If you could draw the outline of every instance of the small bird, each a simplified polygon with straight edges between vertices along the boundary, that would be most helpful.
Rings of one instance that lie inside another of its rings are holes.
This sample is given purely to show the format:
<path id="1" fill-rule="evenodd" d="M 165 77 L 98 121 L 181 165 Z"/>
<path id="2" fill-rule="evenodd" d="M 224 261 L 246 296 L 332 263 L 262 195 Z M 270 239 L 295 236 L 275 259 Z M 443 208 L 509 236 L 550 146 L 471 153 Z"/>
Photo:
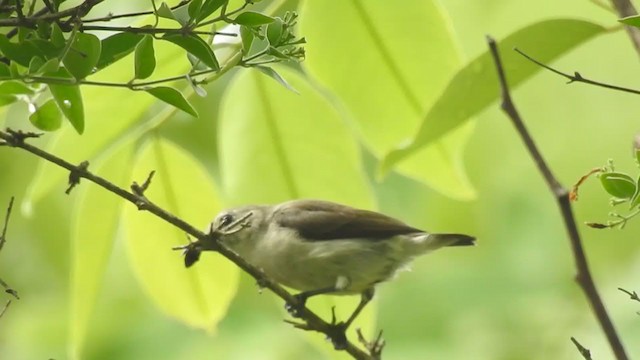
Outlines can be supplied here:
<path id="1" fill-rule="evenodd" d="M 406 266 L 415 257 L 446 246 L 463 246 L 474 245 L 475 238 L 467 235 L 457 234 L 433 234 L 410 226 L 394 218 L 372 211 L 358 209 L 332 202 L 316 200 L 294 200 L 275 205 L 253 205 L 231 209 L 221 212 L 212 223 L 212 229 L 218 229 L 229 234 L 220 237 L 220 241 L 253 265 L 263 270 L 267 276 L 281 284 L 302 291 L 296 296 L 298 304 L 287 304 L 288 309 L 295 317 L 296 309 L 302 308 L 309 297 L 324 294 L 346 295 L 361 294 L 361 301 L 348 320 L 340 324 L 345 331 L 374 295 L 374 289 L 377 284 L 391 279 L 398 270 Z"/>

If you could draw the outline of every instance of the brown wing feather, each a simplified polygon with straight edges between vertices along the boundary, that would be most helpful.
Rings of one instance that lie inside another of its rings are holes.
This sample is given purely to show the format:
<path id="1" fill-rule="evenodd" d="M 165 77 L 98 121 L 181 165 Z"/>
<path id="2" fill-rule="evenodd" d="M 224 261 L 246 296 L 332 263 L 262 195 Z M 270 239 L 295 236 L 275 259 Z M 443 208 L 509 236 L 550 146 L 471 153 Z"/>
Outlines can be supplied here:
<path id="1" fill-rule="evenodd" d="M 302 237 L 309 240 L 326 240 L 359 238 L 382 239 L 397 235 L 421 232 L 423 231 L 412 227 L 398 220 L 376 212 L 357 209 L 331 202 L 312 200 L 297 200 L 280 205 L 274 215 L 274 220 L 284 227 L 288 227 L 297 230 Z"/>

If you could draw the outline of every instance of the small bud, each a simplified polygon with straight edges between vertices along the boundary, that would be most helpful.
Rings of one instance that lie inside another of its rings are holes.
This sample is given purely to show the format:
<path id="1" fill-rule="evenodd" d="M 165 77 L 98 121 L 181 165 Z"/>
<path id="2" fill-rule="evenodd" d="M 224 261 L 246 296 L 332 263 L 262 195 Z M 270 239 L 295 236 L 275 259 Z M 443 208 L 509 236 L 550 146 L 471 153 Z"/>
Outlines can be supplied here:
<path id="1" fill-rule="evenodd" d="M 606 225 L 605 224 L 589 222 L 587 222 L 584 224 L 592 228 L 599 229 L 604 229 L 610 227 Z"/>

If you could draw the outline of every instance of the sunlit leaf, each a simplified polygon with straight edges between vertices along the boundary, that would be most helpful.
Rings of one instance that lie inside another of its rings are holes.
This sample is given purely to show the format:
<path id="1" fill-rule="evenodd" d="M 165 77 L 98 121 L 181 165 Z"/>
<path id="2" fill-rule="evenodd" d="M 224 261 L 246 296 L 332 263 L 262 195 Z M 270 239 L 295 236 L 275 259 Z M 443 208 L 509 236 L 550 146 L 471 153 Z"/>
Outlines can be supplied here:
<path id="1" fill-rule="evenodd" d="M 82 134 L 84 130 L 84 109 L 81 92 L 78 85 L 58 85 L 50 84 L 49 89 L 59 108 L 75 129 L 80 134 Z M 60 72 L 56 75 L 67 77 L 70 76 L 64 68 L 60 68 Z"/>
<path id="2" fill-rule="evenodd" d="M 204 253 L 195 265 L 186 269 L 180 252 L 172 251 L 172 247 L 185 244 L 187 240 L 185 233 L 158 218 L 140 212 L 134 207 L 126 207 L 123 216 L 128 250 L 133 268 L 145 291 L 163 312 L 192 326 L 212 331 L 225 314 L 237 288 L 239 271 L 237 267 L 216 253 Z M 145 195 L 156 204 L 196 226 L 206 229 L 207 225 L 222 208 L 219 197 L 219 193 L 205 168 L 184 150 L 164 140 L 154 139 L 145 144 L 134 166 L 134 174 L 132 179 L 140 183 L 144 181 L 151 170 L 157 171 Z"/>
<path id="3" fill-rule="evenodd" d="M 62 60 L 63 63 L 69 72 L 77 79 L 82 79 L 92 73 L 100 57 L 101 47 L 101 42 L 97 36 L 90 34 L 78 32 L 74 37 L 71 46 Z"/>
<path id="4" fill-rule="evenodd" d="M 184 35 L 176 34 L 170 34 L 163 37 L 161 39 L 174 43 L 195 56 L 212 69 L 219 69 L 219 65 L 214 53 L 210 46 L 205 41 L 195 34 Z"/>
<path id="5" fill-rule="evenodd" d="M 34 112 L 30 114 L 29 119 L 32 124 L 39 129 L 46 131 L 54 131 L 60 128 L 62 121 L 62 115 L 54 99 L 49 99 L 43 104 L 37 107 Z"/>
<path id="6" fill-rule="evenodd" d="M 640 15 L 633 15 L 635 16 L 630 16 L 623 18 L 619 19 L 618 21 L 627 25 L 629 25 L 635 27 L 640 27 Z"/>
<path id="7" fill-rule="evenodd" d="M 202 5 L 202 0 L 193 0 L 189 3 L 188 8 L 188 13 L 190 18 L 195 20 L 200 14 L 201 9 Z"/>
<path id="8" fill-rule="evenodd" d="M 152 75 L 155 69 L 156 65 L 155 53 L 153 46 L 153 37 L 147 34 L 137 45 L 135 49 L 135 77 L 138 79 L 143 79 L 147 78 Z"/>
<path id="9" fill-rule="evenodd" d="M 472 116 L 482 111 L 500 96 L 494 63 L 489 53 L 485 52 L 460 70 L 451 80 L 436 102 L 424 118 L 421 126 L 412 140 L 400 145 L 385 158 L 381 167 L 384 173 L 401 161 L 465 122 Z M 531 63 L 512 50 L 517 47 L 544 63 L 549 63 L 561 55 L 606 30 L 602 26 L 579 20 L 558 19 L 545 21 L 531 25 L 515 32 L 498 43 L 507 78 L 511 87 L 515 88 L 534 74 L 541 70 L 540 66 Z M 540 44 L 540 39 L 546 39 L 544 45 Z"/>
<path id="10" fill-rule="evenodd" d="M 274 18 L 257 12 L 248 11 L 242 13 L 236 17 L 232 22 L 239 25 L 252 26 L 257 26 L 271 23 L 275 20 Z"/>
<path id="11" fill-rule="evenodd" d="M 22 82 L 16 81 L 5 81 L 0 83 L 0 94 L 5 95 L 31 95 L 35 93 L 34 90 Z"/>
<path id="12" fill-rule="evenodd" d="M 219 131 L 221 172 L 226 191 L 234 203 L 261 202 L 275 202 L 293 198 L 310 197 L 333 200 L 349 203 L 355 206 L 372 207 L 371 194 L 366 182 L 360 160 L 356 141 L 338 115 L 322 97 L 296 73 L 280 68 L 279 70 L 301 94 L 296 94 L 256 72 L 246 71 L 237 76 L 226 93 L 221 106 Z"/>
<path id="13" fill-rule="evenodd" d="M 294 88 L 277 72 L 272 68 L 267 66 L 254 66 L 253 68 L 259 71 L 275 80 L 283 86 L 289 90 L 297 94 L 299 92 Z"/>
<path id="14" fill-rule="evenodd" d="M 156 14 L 160 17 L 172 20 L 176 20 L 177 22 L 177 19 L 174 14 L 170 7 L 164 2 L 162 2 L 160 6 L 158 8 Z"/>
<path id="15" fill-rule="evenodd" d="M 96 64 L 96 69 L 101 69 L 113 63 L 134 51 L 137 45 L 142 39 L 144 35 L 125 32 L 121 33 L 118 33 L 102 40 L 101 51 L 100 57 Z"/>
<path id="16" fill-rule="evenodd" d="M 636 192 L 636 182 L 629 176 L 627 174 L 615 172 L 609 172 L 607 173 L 602 173 L 600 176 L 600 180 L 603 187 L 609 194 L 617 198 L 624 199 L 629 199 L 633 197 Z"/>
<path id="17" fill-rule="evenodd" d="M 15 43 L 10 41 L 5 34 L 0 34 L 0 52 L 7 58 L 12 60 L 25 67 L 28 67 L 31 59 L 35 56 L 41 55 L 36 47 L 32 43 L 28 42 L 20 43 Z"/>
<path id="18" fill-rule="evenodd" d="M 88 99 L 100 99 L 100 101 L 90 101 L 84 104 L 87 118 L 91 120 L 82 136 L 70 132 L 64 127 L 51 136 L 52 140 L 47 150 L 74 163 L 92 159 L 106 149 L 112 143 L 129 136 L 135 136 L 137 128 L 132 125 L 144 118 L 150 122 L 159 121 L 155 118 L 149 119 L 148 114 L 149 108 L 157 99 L 141 91 L 133 92 L 127 89 L 119 89 L 99 87 L 82 88 L 83 95 Z M 58 191 L 65 191 L 67 174 L 56 170 L 55 166 L 43 161 L 39 165 L 38 170 L 25 196 L 25 210 L 29 208 L 36 201 L 54 189 Z M 156 73 L 178 73 L 188 71 L 189 66 L 180 55 L 184 50 L 164 42 L 157 42 L 155 46 L 157 53 Z M 92 76 L 92 80 L 125 83 L 131 80 L 132 72 L 131 62 L 119 61 Z"/>
<path id="19" fill-rule="evenodd" d="M 8 65 L 2 62 L 0 62 L 0 80 L 3 80 L 12 78 L 12 75 Z"/>
<path id="20" fill-rule="evenodd" d="M 145 91 L 159 99 L 195 117 L 198 117 L 198 113 L 179 91 L 173 88 L 167 87 L 156 87 L 147 89 Z"/>
<path id="21" fill-rule="evenodd" d="M 379 159 L 400 142 L 414 134 L 424 116 L 460 65 L 460 61 L 455 38 L 451 32 L 448 19 L 436 1 L 411 1 L 399 6 L 383 0 L 334 2 L 319 0 L 309 0 L 302 3 L 300 33 L 312 40 L 305 47 L 309 55 L 303 64 L 316 79 L 327 88 L 344 107 L 355 123 L 366 145 Z M 472 130 L 467 127 L 422 152 L 397 168 L 400 173 L 418 180 L 450 196 L 462 199 L 472 198 L 475 192 L 467 179 L 462 161 L 462 151 Z M 327 26 L 327 18 L 339 26 Z M 408 23 L 421 25 L 408 27 Z"/>
<path id="22" fill-rule="evenodd" d="M 199 16 L 197 18 L 197 22 L 199 22 L 203 20 L 207 17 L 214 13 L 217 10 L 227 1 L 225 0 L 204 0 L 203 4 L 201 8 Z"/>
<path id="23" fill-rule="evenodd" d="M 123 204 L 123 199 L 93 184 L 88 184 L 73 190 L 77 199 L 74 210 L 71 239 L 72 250 L 71 255 L 70 325 L 71 335 L 70 341 L 71 351 L 79 359 L 82 352 L 82 348 L 88 331 L 91 331 L 91 319 L 93 311 L 103 280 L 107 265 L 112 249 Z M 90 170 L 120 186 L 124 186 L 129 179 L 131 170 L 129 165 L 133 152 L 133 144 L 128 144 L 106 154 L 102 161 L 92 162 Z"/>
<path id="24" fill-rule="evenodd" d="M 13 103 L 18 100 L 17 96 L 13 95 L 4 95 L 0 94 L 0 107 Z"/>
<path id="25" fill-rule="evenodd" d="M 374 208 L 374 203 L 362 166 L 358 146 L 348 127 L 327 101 L 297 73 L 283 68 L 277 69 L 300 93 L 295 94 L 279 84 L 254 71 L 245 71 L 237 75 L 226 92 L 221 105 L 219 116 L 219 142 L 220 172 L 225 190 L 233 204 L 262 203 L 275 203 L 294 198 L 314 198 L 332 200 L 363 208 Z M 330 318 L 331 307 L 337 304 L 340 319 L 345 319 L 359 299 L 350 297 L 338 299 L 326 297 L 310 301 L 310 306 Z M 373 307 L 359 319 L 354 327 L 363 327 L 366 332 L 372 329 L 374 321 Z M 308 335 L 323 348 L 331 349 L 317 333 Z"/>

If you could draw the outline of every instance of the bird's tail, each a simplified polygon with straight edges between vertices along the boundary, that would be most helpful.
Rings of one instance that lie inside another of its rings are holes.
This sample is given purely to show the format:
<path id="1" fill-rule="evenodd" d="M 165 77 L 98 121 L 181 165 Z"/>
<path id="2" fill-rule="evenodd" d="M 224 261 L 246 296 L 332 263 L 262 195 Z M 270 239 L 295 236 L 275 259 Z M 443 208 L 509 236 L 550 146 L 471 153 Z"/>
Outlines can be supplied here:
<path id="1" fill-rule="evenodd" d="M 409 245 L 407 250 L 411 253 L 416 254 L 423 254 L 447 246 L 466 246 L 475 245 L 475 239 L 474 237 L 462 234 L 437 234 L 420 233 L 410 236 L 411 241 L 405 245 Z"/>
<path id="2" fill-rule="evenodd" d="M 442 244 L 442 246 L 468 246 L 475 245 L 476 238 L 468 235 L 460 234 L 431 234 L 431 237 L 435 237 L 434 241 Z"/>

